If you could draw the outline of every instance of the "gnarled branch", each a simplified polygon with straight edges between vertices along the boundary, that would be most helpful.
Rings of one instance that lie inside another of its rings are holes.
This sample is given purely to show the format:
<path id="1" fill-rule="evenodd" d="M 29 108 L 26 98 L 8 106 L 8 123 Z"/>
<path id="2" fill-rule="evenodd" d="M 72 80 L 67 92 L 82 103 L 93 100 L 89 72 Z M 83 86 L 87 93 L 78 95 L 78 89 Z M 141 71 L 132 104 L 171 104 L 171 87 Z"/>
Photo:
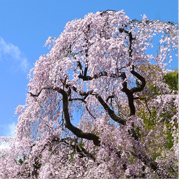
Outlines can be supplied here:
<path id="1" fill-rule="evenodd" d="M 63 99 L 63 110 L 65 121 L 65 127 L 67 128 L 78 137 L 84 138 L 89 140 L 93 140 L 93 143 L 97 146 L 101 145 L 100 144 L 100 142 L 99 137 L 91 133 L 86 133 L 81 130 L 78 128 L 72 125 L 71 120 L 70 122 L 70 117 L 68 109 L 68 95 L 63 89 L 56 87 L 52 88 L 54 87 L 45 87 L 41 89 L 38 94 L 35 94 L 37 95 L 30 93 L 32 92 L 28 92 L 34 97 L 38 97 L 43 89 L 53 90 L 59 92 L 61 95 L 62 93 Z"/>
<path id="2" fill-rule="evenodd" d="M 123 125 L 127 124 L 126 123 L 126 120 L 121 118 L 115 114 L 113 110 L 111 109 L 110 108 L 108 105 L 102 98 L 99 94 L 96 93 L 95 94 L 93 90 L 86 92 L 78 92 L 77 88 L 73 86 L 72 89 L 76 92 L 80 94 L 82 96 L 84 96 L 84 99 L 87 98 L 88 95 L 94 95 L 98 100 L 105 110 L 113 120 Z"/>
<path id="3" fill-rule="evenodd" d="M 123 125 L 127 124 L 126 123 L 126 120 L 124 119 L 122 119 L 114 113 L 115 112 L 111 109 L 110 108 L 107 104 L 102 98 L 99 94 L 94 94 L 95 96 L 98 100 L 105 110 L 113 120 Z"/>
<path id="4" fill-rule="evenodd" d="M 140 74 L 135 71 L 134 70 L 134 65 L 132 65 L 132 69 L 131 73 L 139 79 L 142 83 L 140 86 L 132 88 L 131 91 L 132 93 L 137 92 L 139 92 L 143 90 L 145 86 L 146 82 L 145 83 L 145 78 L 140 75 Z"/>

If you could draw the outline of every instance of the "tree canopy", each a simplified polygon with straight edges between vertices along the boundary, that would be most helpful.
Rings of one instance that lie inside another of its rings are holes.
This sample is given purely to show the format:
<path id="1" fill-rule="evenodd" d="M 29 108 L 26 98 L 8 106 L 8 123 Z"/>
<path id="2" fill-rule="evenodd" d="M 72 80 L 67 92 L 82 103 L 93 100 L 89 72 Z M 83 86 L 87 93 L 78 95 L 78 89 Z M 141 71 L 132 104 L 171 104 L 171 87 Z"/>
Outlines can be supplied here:
<path id="1" fill-rule="evenodd" d="M 178 44 L 178 28 L 176 24 L 169 22 L 163 22 L 156 20 L 149 20 L 144 14 L 142 20 L 131 19 L 122 11 L 107 10 L 86 15 L 83 19 L 76 19 L 67 23 L 64 30 L 58 38 L 49 37 L 46 43 L 50 45 L 50 53 L 39 57 L 30 73 L 29 91 L 27 95 L 26 104 L 18 107 L 16 111 L 19 115 L 15 139 L 3 139 L 10 142 L 10 149 L 1 152 L 0 178 L 6 178 L 121 178 L 168 178 L 177 177 L 177 158 L 178 154 L 177 137 L 177 117 L 178 113 L 177 109 L 178 103 L 176 73 L 167 71 L 166 66 L 174 57 Z M 160 47 L 156 56 L 150 53 L 150 48 L 154 46 L 153 39 L 156 35 L 159 39 Z"/>
<path id="2" fill-rule="evenodd" d="M 174 90 L 178 90 L 178 73 L 176 69 L 175 71 L 167 73 L 164 77 L 165 84 L 166 83 L 167 83 L 170 89 Z"/>

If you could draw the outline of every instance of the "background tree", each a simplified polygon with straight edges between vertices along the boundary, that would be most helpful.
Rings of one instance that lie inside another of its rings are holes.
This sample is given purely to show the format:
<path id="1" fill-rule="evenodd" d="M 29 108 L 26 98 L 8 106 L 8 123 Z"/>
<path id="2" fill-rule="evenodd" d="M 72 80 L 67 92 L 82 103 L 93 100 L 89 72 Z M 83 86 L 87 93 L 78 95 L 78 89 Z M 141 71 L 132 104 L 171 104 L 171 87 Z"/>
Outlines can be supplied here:
<path id="1" fill-rule="evenodd" d="M 175 71 L 167 73 L 164 77 L 165 84 L 166 82 L 168 84 L 170 89 L 174 90 L 178 90 L 178 73 L 176 69 Z"/>
<path id="2" fill-rule="evenodd" d="M 49 38 L 46 43 L 52 46 L 49 54 L 40 57 L 31 72 L 32 76 L 28 85 L 29 90 L 25 106 L 19 106 L 16 111 L 19 115 L 16 138 L 12 141 L 10 151 L 5 151 L 5 156 L 1 162 L 1 178 L 16 178 L 20 177 L 43 178 L 146 178 L 164 178 L 177 177 L 177 122 L 177 93 L 175 88 L 173 89 L 167 81 L 165 64 L 169 63 L 168 55 L 171 61 L 177 45 L 177 38 L 178 26 L 172 23 L 148 20 L 145 14 L 142 20 L 131 19 L 122 11 L 118 12 L 109 10 L 94 14 L 90 13 L 82 19 L 77 19 L 67 23 L 65 29 L 58 38 Z M 152 38 L 157 35 L 161 37 L 159 53 L 155 57 L 146 50 L 152 45 Z M 76 127 L 73 120 L 80 122 Z"/>

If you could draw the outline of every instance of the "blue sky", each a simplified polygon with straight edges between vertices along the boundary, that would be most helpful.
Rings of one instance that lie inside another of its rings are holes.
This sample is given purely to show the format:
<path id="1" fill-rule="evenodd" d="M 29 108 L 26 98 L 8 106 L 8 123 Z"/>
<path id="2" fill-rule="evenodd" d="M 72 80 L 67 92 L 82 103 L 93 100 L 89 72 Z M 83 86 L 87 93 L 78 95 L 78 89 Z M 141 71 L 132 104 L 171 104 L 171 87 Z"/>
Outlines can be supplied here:
<path id="1" fill-rule="evenodd" d="M 27 75 L 35 62 L 42 55 L 48 53 L 49 49 L 43 46 L 49 36 L 58 37 L 63 30 L 67 22 L 77 18 L 82 18 L 90 12 L 97 13 L 95 12 L 110 9 L 119 11 L 123 9 L 126 14 L 131 18 L 141 19 L 141 15 L 146 14 L 148 19 L 178 22 L 178 4 L 177 0 L 109 0 L 50 0 L 0 0 L 0 80 L 1 84 L 0 93 L 0 136 L 12 136 L 15 127 L 17 123 L 17 117 L 14 113 L 17 106 L 25 104 L 28 80 Z M 175 69 L 177 66 L 177 59 L 174 63 Z"/>

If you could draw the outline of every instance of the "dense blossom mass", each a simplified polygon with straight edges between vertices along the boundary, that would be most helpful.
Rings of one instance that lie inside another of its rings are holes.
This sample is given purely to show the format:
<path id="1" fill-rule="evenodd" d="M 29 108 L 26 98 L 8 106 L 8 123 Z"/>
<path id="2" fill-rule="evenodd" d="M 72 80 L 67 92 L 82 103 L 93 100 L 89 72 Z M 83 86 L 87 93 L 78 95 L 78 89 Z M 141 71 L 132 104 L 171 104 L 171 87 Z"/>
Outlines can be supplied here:
<path id="1" fill-rule="evenodd" d="M 18 107 L 16 111 L 19 115 L 15 138 L 1 138 L 1 142 L 8 142 L 10 146 L 8 149 L 2 149 L 0 153 L 0 178 L 4 179 L 11 178 L 37 178 L 41 179 L 54 178 L 106 178 L 164 178 L 177 178 L 177 158 L 178 154 L 177 121 L 177 77 L 177 72 L 169 71 L 168 65 L 175 56 L 178 41 L 177 37 L 178 29 L 177 25 L 171 22 L 148 20 L 144 14 L 142 20 L 131 19 L 122 11 L 117 12 L 110 10 L 94 14 L 90 13 L 82 19 L 76 19 L 67 23 L 65 29 L 58 38 L 49 37 L 46 44 L 50 44 L 50 52 L 40 57 L 31 71 L 26 104 Z"/>

